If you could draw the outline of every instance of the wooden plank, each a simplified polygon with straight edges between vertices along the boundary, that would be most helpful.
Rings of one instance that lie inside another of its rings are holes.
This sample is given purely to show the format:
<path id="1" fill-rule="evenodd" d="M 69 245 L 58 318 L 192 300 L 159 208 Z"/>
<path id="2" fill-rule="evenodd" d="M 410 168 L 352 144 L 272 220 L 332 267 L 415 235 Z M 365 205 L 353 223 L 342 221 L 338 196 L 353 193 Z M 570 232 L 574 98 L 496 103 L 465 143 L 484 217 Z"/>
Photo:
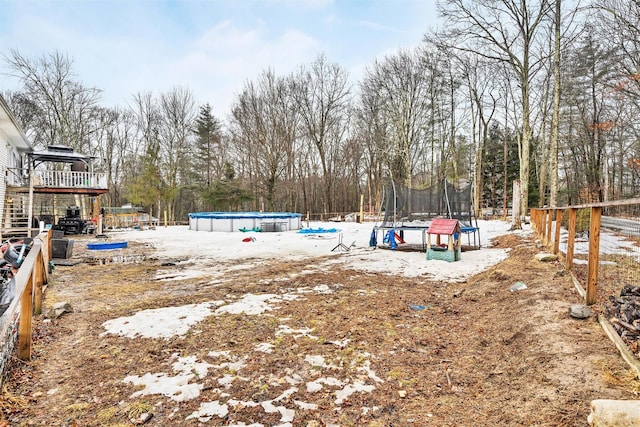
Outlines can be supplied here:
<path id="1" fill-rule="evenodd" d="M 573 282 L 574 286 L 581 298 L 586 298 L 586 291 L 582 286 L 578 280 L 573 273 L 572 271 L 570 274 L 572 282 Z"/>
<path id="2" fill-rule="evenodd" d="M 545 235 L 545 244 L 548 245 L 551 243 L 551 237 L 553 218 L 553 210 L 548 208 L 547 213 L 547 229 Z"/>
<path id="3" fill-rule="evenodd" d="M 631 199 L 627 199 L 611 201 L 594 203 L 564 206 L 561 208 L 566 209 L 579 209 L 595 207 L 602 207 L 623 206 L 627 206 L 636 205 L 640 204 L 640 198 L 633 198 Z M 545 209 L 536 208 L 532 208 L 531 210 L 541 211 Z"/>
<path id="4" fill-rule="evenodd" d="M 570 270 L 572 270 L 575 247 L 575 235 L 577 219 L 577 208 L 569 208 L 569 217 L 568 238 L 567 251 L 565 259 L 565 267 Z"/>
<path id="5" fill-rule="evenodd" d="M 553 253 L 558 255 L 559 251 L 560 237 L 561 227 L 562 215 L 563 211 L 560 209 L 556 209 L 555 214 L 556 212 L 555 218 L 556 224 L 554 238 L 554 242 Z"/>
<path id="6" fill-rule="evenodd" d="M 546 244 L 545 240 L 546 220 L 546 211 L 542 210 L 540 214 L 541 217 L 539 234 L 544 245 L 545 244 Z"/>
<path id="7" fill-rule="evenodd" d="M 599 257 L 600 230 L 602 210 L 602 207 L 592 207 L 591 210 L 590 222 L 589 241 L 588 270 L 586 304 L 591 305 L 596 302 L 597 290 L 598 269 Z"/>
<path id="8" fill-rule="evenodd" d="M 33 306 L 32 283 L 32 276 L 30 275 L 27 281 L 25 289 L 21 296 L 20 309 L 20 317 L 18 333 L 18 358 L 22 360 L 31 360 L 32 328 L 31 329 L 32 320 Z"/>
<path id="9" fill-rule="evenodd" d="M 33 271 L 32 279 L 32 283 L 35 283 L 34 292 L 34 314 L 38 315 L 42 313 L 43 285 L 43 258 L 42 251 L 39 251 Z"/>
<path id="10" fill-rule="evenodd" d="M 606 318 L 600 314 L 598 316 L 598 320 L 604 332 L 615 345 L 622 357 L 635 372 L 637 378 L 640 378 L 640 362 L 636 358 L 634 354 L 629 350 L 627 346 Z"/>
<path id="11" fill-rule="evenodd" d="M 636 205 L 640 204 L 640 198 L 631 198 L 633 199 L 628 199 L 613 201 L 602 202 L 586 204 L 568 206 L 571 208 L 578 208 L 576 209 L 584 208 L 599 207 L 624 206 Z"/>

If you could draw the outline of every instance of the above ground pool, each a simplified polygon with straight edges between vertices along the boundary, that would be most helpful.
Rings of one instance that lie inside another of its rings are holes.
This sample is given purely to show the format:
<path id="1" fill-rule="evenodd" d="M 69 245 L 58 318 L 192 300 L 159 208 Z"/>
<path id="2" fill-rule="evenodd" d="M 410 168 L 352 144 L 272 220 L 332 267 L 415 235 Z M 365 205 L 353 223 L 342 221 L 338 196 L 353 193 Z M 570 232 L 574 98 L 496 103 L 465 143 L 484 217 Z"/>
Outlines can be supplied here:
<path id="1" fill-rule="evenodd" d="M 301 229 L 301 214 L 285 212 L 197 212 L 195 213 L 189 213 L 189 229 L 197 231 L 222 231 L 226 232 L 239 231 L 259 231 L 267 232 L 297 230 Z"/>

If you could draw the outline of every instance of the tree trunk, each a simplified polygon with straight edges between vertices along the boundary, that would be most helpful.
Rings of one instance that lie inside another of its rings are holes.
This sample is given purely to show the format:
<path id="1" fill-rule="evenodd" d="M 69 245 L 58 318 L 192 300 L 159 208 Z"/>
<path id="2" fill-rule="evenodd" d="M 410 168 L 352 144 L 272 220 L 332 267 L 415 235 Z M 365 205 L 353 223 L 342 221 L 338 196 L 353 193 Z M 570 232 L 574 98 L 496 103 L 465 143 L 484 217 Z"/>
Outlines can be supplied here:
<path id="1" fill-rule="evenodd" d="M 554 26 L 554 53 L 553 76 L 554 83 L 553 96 L 553 109 L 551 126 L 550 145 L 550 169 L 549 167 L 550 180 L 549 184 L 550 188 L 550 207 L 557 207 L 558 199 L 558 157 L 559 135 L 559 129 L 560 87 L 561 82 L 560 67 L 561 31 L 560 27 L 561 11 L 561 0 L 556 0 L 554 17 L 555 21 Z"/>

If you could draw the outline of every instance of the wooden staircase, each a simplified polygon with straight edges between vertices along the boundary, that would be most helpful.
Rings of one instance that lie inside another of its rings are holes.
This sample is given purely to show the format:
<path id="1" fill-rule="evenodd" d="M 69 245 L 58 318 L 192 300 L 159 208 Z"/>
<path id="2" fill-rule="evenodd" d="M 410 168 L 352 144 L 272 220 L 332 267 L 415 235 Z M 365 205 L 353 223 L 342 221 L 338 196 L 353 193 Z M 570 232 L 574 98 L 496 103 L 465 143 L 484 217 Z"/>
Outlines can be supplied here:
<path id="1" fill-rule="evenodd" d="M 17 191 L 9 187 L 6 191 L 4 199 L 4 207 L 0 221 L 0 237 L 3 241 L 10 237 L 27 236 L 29 227 L 28 219 L 29 207 L 29 194 L 24 192 Z"/>

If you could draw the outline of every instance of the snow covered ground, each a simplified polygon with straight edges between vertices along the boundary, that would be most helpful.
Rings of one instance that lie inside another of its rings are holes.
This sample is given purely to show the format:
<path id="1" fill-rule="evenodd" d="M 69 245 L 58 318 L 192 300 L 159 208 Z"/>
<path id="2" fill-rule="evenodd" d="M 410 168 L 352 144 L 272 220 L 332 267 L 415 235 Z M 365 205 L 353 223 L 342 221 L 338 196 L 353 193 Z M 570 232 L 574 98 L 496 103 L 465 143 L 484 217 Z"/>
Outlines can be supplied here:
<path id="1" fill-rule="evenodd" d="M 213 262 L 220 264 L 233 262 L 238 269 L 237 261 L 245 260 L 240 268 L 249 268 L 256 263 L 274 259 L 287 260 L 315 257 L 327 257 L 321 264 L 328 267 L 337 265 L 362 271 L 376 272 L 413 277 L 422 276 L 429 279 L 456 282 L 461 281 L 502 261 L 507 255 L 507 250 L 491 248 L 491 238 L 509 233 L 510 223 L 502 221 L 482 221 L 478 222 L 482 249 L 462 252 L 461 260 L 453 265 L 447 261 L 427 260 L 424 252 L 396 251 L 369 248 L 369 242 L 374 223 L 332 223 L 310 222 L 308 229 L 338 229 L 336 233 L 305 234 L 294 231 L 266 233 L 220 232 L 192 231 L 187 226 L 159 227 L 154 230 L 135 230 L 113 233 L 113 239 L 142 242 L 156 249 L 155 254 L 161 258 L 187 260 L 205 268 Z M 409 243 L 421 243 L 421 233 L 416 231 L 405 232 L 405 239 Z M 350 247 L 349 251 L 334 249 L 341 239 L 345 246 Z M 533 235 L 527 225 L 524 230 L 514 232 L 526 235 Z M 468 237 L 462 236 L 464 245 Z M 248 242 L 242 241 L 248 238 L 254 238 Z M 377 238 L 382 240 L 382 232 Z"/>
<path id="2" fill-rule="evenodd" d="M 214 276 L 230 269 L 250 268 L 267 260 L 284 260 L 318 258 L 311 270 L 299 274 L 312 274 L 314 269 L 345 268 L 443 281 L 459 282 L 498 263 L 508 256 L 507 249 L 491 248 L 491 238 L 509 233 L 510 224 L 502 221 L 479 221 L 482 249 L 462 252 L 460 261 L 453 263 L 427 259 L 424 252 L 377 249 L 369 248 L 369 242 L 374 223 L 310 223 L 309 228 L 340 229 L 334 233 L 303 234 L 294 231 L 268 233 L 216 232 L 191 231 L 186 227 L 159 227 L 154 230 L 135 230 L 113 233 L 111 238 L 146 244 L 158 258 L 189 263 L 188 273 L 163 273 L 158 280 L 180 280 L 185 277 Z M 216 375 L 219 388 L 208 393 L 217 395 L 217 399 L 202 402 L 199 409 L 186 418 L 215 423 L 228 415 L 231 407 L 261 407 L 267 413 L 280 413 L 280 427 L 292 427 L 297 411 L 314 411 L 319 408 L 315 402 L 296 399 L 298 395 L 312 396 L 322 388 L 332 389 L 336 412 L 352 393 L 372 393 L 383 380 L 371 368 L 371 361 L 379 357 L 374 354 L 358 354 L 352 364 L 360 375 L 356 379 L 335 366 L 327 365 L 322 354 L 306 354 L 304 360 L 311 367 L 328 371 L 326 375 L 312 380 L 285 370 L 277 383 L 290 387 L 271 399 L 259 402 L 238 400 L 227 391 L 234 381 L 242 381 L 248 354 L 235 354 L 223 349 L 209 349 L 207 354 L 181 356 L 175 353 L 170 359 L 172 370 L 168 372 L 150 372 L 141 367 L 139 372 L 127 376 L 121 381 L 139 387 L 130 397 L 153 395 L 177 402 L 199 398 L 203 389 L 203 377 Z M 246 294 L 236 299 L 232 298 L 174 307 L 161 307 L 138 312 L 130 316 L 112 319 L 103 323 L 103 335 L 114 334 L 134 340 L 140 337 L 155 339 L 168 339 L 198 330 L 198 323 L 208 317 L 242 313 L 248 316 L 273 315 L 277 317 L 278 303 L 294 300 L 303 300 L 307 294 L 327 294 L 335 291 L 331 286 L 324 285 L 269 294 Z M 291 334 L 296 339 L 317 339 L 312 328 L 292 329 L 283 317 L 274 334 Z M 272 342 L 256 343 L 255 351 L 269 353 L 275 350 Z M 404 233 L 408 243 L 421 243 L 420 232 Z M 258 423 L 248 424 L 237 418 L 226 425 L 233 426 L 263 426 Z M 350 249 L 332 251 L 341 242 Z M 517 232 L 529 238 L 533 234 L 527 229 Z M 341 348 L 348 342 L 330 341 Z M 362 408 L 363 413 L 376 408 Z M 231 365 L 234 375 L 228 374 Z"/>

